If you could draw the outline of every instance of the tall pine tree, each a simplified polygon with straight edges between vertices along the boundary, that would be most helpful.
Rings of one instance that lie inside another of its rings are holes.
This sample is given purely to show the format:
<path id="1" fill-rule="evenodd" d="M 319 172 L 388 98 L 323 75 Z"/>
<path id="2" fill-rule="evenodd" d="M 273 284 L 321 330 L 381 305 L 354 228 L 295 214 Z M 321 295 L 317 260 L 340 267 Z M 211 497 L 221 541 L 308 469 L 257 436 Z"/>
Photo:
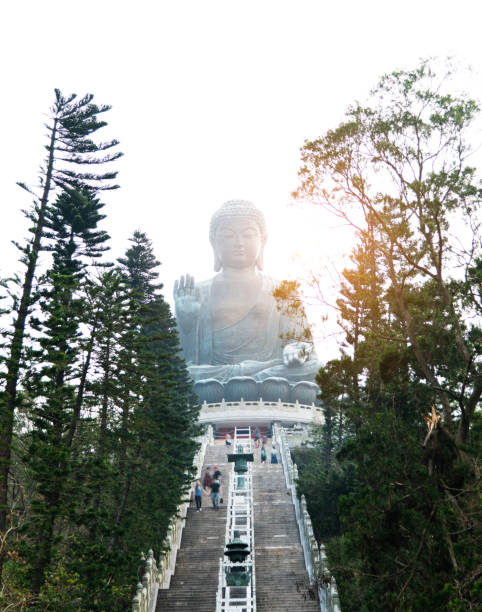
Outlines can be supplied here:
<path id="1" fill-rule="evenodd" d="M 151 538 L 152 545 L 160 546 L 168 520 L 182 499 L 183 491 L 189 481 L 189 472 L 196 447 L 193 438 L 198 434 L 197 419 L 199 406 L 184 362 L 181 356 L 176 324 L 169 307 L 159 292 L 160 286 L 155 282 L 158 276 L 155 269 L 159 264 L 153 253 L 151 243 L 144 233 L 136 231 L 131 241 L 132 245 L 119 261 L 123 272 L 132 290 L 132 297 L 137 306 L 137 336 L 129 338 L 124 353 L 126 357 L 131 353 L 124 372 L 126 389 L 133 382 L 133 372 L 137 379 L 137 391 L 131 394 L 131 398 L 135 398 L 124 415 L 125 422 L 132 422 L 138 436 L 125 441 L 131 444 L 130 455 L 123 471 L 125 475 L 116 524 L 120 525 L 128 518 L 125 511 L 126 499 L 135 492 L 137 499 L 145 499 L 142 509 L 146 521 L 139 521 L 145 543 Z M 152 523 L 153 515 L 158 519 Z"/>
<path id="2" fill-rule="evenodd" d="M 84 393 L 79 356 L 80 324 L 82 320 L 82 305 L 80 291 L 85 278 L 87 265 L 84 261 L 100 256 L 105 249 L 104 244 L 109 235 L 96 227 L 103 217 L 100 211 L 104 205 L 89 192 L 70 189 L 61 194 L 48 212 L 46 223 L 49 238 L 54 242 L 52 268 L 47 272 L 41 299 L 42 319 L 36 324 L 39 332 L 38 371 L 30 377 L 29 392 L 34 396 L 32 441 L 25 459 L 29 464 L 38 488 L 38 495 L 32 504 L 28 529 L 31 546 L 31 562 L 33 570 L 32 591 L 38 593 L 43 582 L 45 571 L 51 560 L 55 535 L 56 522 L 59 516 L 68 514 L 72 503 L 72 495 L 66 495 L 71 467 L 73 439 L 80 420 L 81 407 L 77 398 Z"/>
<path id="3" fill-rule="evenodd" d="M 54 102 L 46 126 L 48 133 L 47 154 L 39 176 L 39 193 L 22 183 L 18 184 L 34 196 L 33 207 L 26 213 L 31 223 L 31 237 L 22 245 L 18 245 L 21 252 L 21 260 L 25 267 L 23 279 L 18 281 L 20 291 L 13 301 L 13 328 L 7 344 L 5 384 L 0 394 L 0 533 L 6 535 L 8 510 L 8 480 L 15 409 L 17 405 L 18 384 L 22 369 L 22 356 L 27 320 L 32 308 L 32 294 L 39 255 L 42 249 L 42 244 L 51 193 L 59 189 L 100 190 L 118 188 L 113 182 L 117 173 L 113 171 L 101 172 L 94 170 L 121 157 L 122 153 L 110 151 L 119 143 L 115 140 L 96 142 L 91 137 L 107 123 L 99 119 L 99 115 L 109 110 L 109 106 L 104 105 L 98 106 L 92 102 L 93 96 L 89 94 L 79 99 L 75 94 L 66 97 L 56 88 Z M 2 570 L 5 550 L 0 553 L 0 577 Z"/>

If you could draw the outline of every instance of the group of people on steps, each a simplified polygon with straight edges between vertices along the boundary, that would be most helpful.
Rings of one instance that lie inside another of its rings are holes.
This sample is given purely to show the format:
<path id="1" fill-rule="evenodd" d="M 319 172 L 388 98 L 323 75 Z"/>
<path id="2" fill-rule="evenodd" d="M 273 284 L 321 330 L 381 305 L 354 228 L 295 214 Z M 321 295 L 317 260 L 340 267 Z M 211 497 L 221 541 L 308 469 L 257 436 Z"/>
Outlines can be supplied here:
<path id="1" fill-rule="evenodd" d="M 196 505 L 196 511 L 198 512 L 202 511 L 202 495 L 205 494 L 211 497 L 213 509 L 218 511 L 220 501 L 222 504 L 222 499 L 220 498 L 221 484 L 220 480 L 221 472 L 216 465 L 213 467 L 214 473 L 211 472 L 211 467 L 208 465 L 202 481 L 198 480 L 195 482 L 194 494 Z"/>
<path id="2" fill-rule="evenodd" d="M 221 489 L 221 472 L 216 465 L 211 473 L 211 467 L 207 466 L 202 481 L 196 480 L 194 488 L 194 494 L 197 512 L 202 511 L 202 498 L 203 494 L 211 496 L 212 506 L 214 510 L 219 510 L 219 505 L 224 500 L 220 497 Z M 259 448 L 261 443 L 261 451 L 260 456 L 261 464 L 266 464 L 267 460 L 267 436 L 265 432 L 262 436 L 259 430 L 256 426 L 253 435 L 254 438 L 255 448 Z M 272 442 L 270 464 L 278 464 L 278 459 L 277 452 L 275 443 Z M 227 447 L 232 445 L 230 432 L 225 435 L 225 443 Z"/>
<path id="3" fill-rule="evenodd" d="M 261 455 L 260 453 L 261 460 L 261 464 L 266 464 L 267 458 L 267 436 L 265 432 L 261 437 L 259 429 L 255 426 L 253 437 L 254 437 L 255 447 L 259 448 L 261 444 Z M 270 464 L 278 464 L 278 458 L 275 444 L 273 441 L 271 451 L 271 455 Z"/>

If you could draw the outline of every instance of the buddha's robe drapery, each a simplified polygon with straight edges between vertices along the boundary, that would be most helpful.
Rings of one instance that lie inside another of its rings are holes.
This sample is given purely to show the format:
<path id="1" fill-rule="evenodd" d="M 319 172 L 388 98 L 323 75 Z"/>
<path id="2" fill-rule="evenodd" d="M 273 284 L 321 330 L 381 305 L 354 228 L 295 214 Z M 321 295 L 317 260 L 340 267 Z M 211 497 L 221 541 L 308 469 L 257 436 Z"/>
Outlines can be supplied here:
<path id="1" fill-rule="evenodd" d="M 180 325 L 180 340 L 191 375 L 195 381 L 210 378 L 225 382 L 235 376 L 250 376 L 260 381 L 272 376 L 281 376 L 293 382 L 313 379 L 320 366 L 315 354 L 311 353 L 307 361 L 300 365 L 290 367 L 284 366 L 282 356 L 283 348 L 291 338 L 300 336 L 309 325 L 304 317 L 290 317 L 279 310 L 272 294 L 274 290 L 280 283 L 270 277 L 261 275 L 262 280 L 261 287 L 255 302 L 237 322 L 222 329 L 214 329 L 212 317 L 211 300 L 212 279 L 198 284 L 201 307 L 196 323 L 189 332 L 185 333 Z M 240 294 L 239 299 L 244 299 Z"/>

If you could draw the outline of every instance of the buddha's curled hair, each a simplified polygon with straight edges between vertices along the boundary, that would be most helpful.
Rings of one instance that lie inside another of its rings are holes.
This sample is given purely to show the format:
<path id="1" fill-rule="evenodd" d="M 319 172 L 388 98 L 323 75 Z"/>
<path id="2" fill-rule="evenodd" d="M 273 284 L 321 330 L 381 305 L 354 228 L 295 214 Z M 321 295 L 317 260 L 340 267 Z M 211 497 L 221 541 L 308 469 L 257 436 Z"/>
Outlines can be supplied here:
<path id="1" fill-rule="evenodd" d="M 210 224 L 209 237 L 213 248 L 217 229 L 220 222 L 227 219 L 240 218 L 249 218 L 255 221 L 260 229 L 260 233 L 263 246 L 266 242 L 267 236 L 266 224 L 264 215 L 252 202 L 245 200 L 229 200 L 222 205 L 212 216 Z"/>

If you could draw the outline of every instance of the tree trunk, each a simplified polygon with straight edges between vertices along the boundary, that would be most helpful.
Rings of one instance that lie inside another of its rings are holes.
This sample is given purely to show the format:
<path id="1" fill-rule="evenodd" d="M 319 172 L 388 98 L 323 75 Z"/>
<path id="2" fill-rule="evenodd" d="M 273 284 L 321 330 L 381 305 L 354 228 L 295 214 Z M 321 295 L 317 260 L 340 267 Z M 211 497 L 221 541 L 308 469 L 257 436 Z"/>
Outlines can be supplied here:
<path id="1" fill-rule="evenodd" d="M 98 320 L 96 319 L 94 322 L 87 348 L 87 352 L 85 362 L 82 371 L 73 412 L 72 421 L 69 429 L 66 446 L 70 449 L 72 446 L 73 440 L 80 416 L 86 384 L 87 376 L 90 365 L 94 342 L 97 329 Z"/>
<path id="2" fill-rule="evenodd" d="M 132 482 L 136 466 L 136 462 L 139 457 L 141 448 L 141 443 L 138 443 L 133 457 L 129 466 L 125 482 L 122 496 L 114 525 L 114 527 L 119 527 L 125 512 Z M 109 552 L 113 551 L 118 542 L 118 535 L 116 532 L 111 539 L 111 541 L 108 548 Z"/>
<path id="3" fill-rule="evenodd" d="M 50 562 L 52 549 L 53 534 L 56 517 L 56 513 L 50 513 L 49 516 L 47 528 L 44 532 L 38 559 L 33 572 L 32 589 L 33 593 L 38 595 L 43 584 L 44 580 L 45 571 Z M 50 499 L 49 507 L 51 507 L 58 503 L 60 491 L 57 491 L 54 498 Z"/>
<path id="4" fill-rule="evenodd" d="M 54 159 L 54 148 L 57 131 L 57 120 L 55 118 L 50 141 L 49 154 L 43 192 L 40 204 L 31 250 L 28 256 L 28 261 L 21 298 L 14 327 L 14 332 L 7 364 L 7 381 L 5 391 L 0 401 L 0 531 L 3 535 L 7 529 L 8 506 L 8 480 L 10 465 L 14 418 L 17 399 L 17 392 L 26 323 L 28 315 L 36 266 L 41 247 L 41 240 L 44 228 L 46 210 L 51 187 Z M 0 580 L 2 575 L 4 555 L 0 556 Z"/>
<path id="5" fill-rule="evenodd" d="M 102 387 L 103 387 L 101 407 L 100 418 L 100 425 L 97 454 L 101 465 L 104 460 L 106 453 L 107 429 L 107 420 L 109 396 L 109 390 L 111 370 L 110 356 L 111 352 L 111 337 L 109 333 L 107 343 L 104 364 L 104 371 Z M 96 490 L 92 504 L 93 511 L 96 513 L 100 505 L 102 488 L 99 484 Z M 97 530 L 96 523 L 90 531 L 90 540 L 93 541 L 95 539 Z"/>
<path id="6" fill-rule="evenodd" d="M 427 361 L 424 356 L 413 327 L 411 315 L 408 310 L 400 287 L 397 281 L 392 265 L 391 264 L 389 269 L 390 277 L 401 316 L 405 324 L 408 338 L 413 348 L 414 354 L 421 369 L 426 378 L 435 390 L 440 388 L 437 380 L 430 368 Z M 447 395 L 442 389 L 441 394 L 441 398 L 443 409 L 444 422 L 448 427 L 452 422 L 452 409 Z"/>

